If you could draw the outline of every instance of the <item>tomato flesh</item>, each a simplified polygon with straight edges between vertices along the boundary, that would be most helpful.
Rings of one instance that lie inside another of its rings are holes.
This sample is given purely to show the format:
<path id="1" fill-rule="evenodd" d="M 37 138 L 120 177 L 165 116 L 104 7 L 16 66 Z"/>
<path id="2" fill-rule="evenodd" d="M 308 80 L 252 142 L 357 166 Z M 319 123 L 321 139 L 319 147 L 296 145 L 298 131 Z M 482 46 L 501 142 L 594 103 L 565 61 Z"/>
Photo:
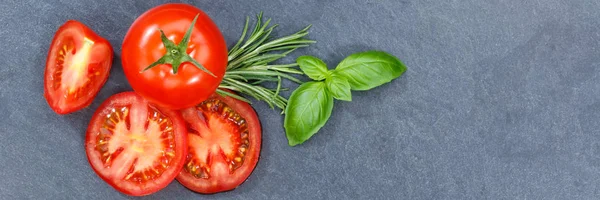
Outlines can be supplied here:
<path id="1" fill-rule="evenodd" d="M 99 36 L 86 26 L 78 21 L 70 20 L 60 27 L 56 33 L 50 47 L 46 64 L 44 95 L 51 108 L 58 114 L 67 114 L 78 110 L 89 105 L 107 80 L 112 63 L 113 51 L 109 43 L 103 38 Z"/>
<path id="2" fill-rule="evenodd" d="M 172 181 L 180 170 L 187 154 L 185 125 L 178 112 L 158 108 L 151 105 L 140 96 L 132 92 L 127 92 L 114 95 L 106 100 L 94 115 L 91 123 L 88 128 L 86 139 L 86 152 L 91 166 L 98 175 L 117 190 L 129 195 L 140 196 L 153 193 L 165 187 Z"/>
<path id="3" fill-rule="evenodd" d="M 209 16 L 199 9 L 191 5 L 175 3 L 170 3 L 157 6 L 147 11 L 136 19 L 129 29 L 124 39 L 122 49 L 122 62 L 124 73 L 133 90 L 154 104 L 171 109 L 182 109 L 194 106 L 205 100 L 216 90 L 222 79 L 226 69 L 228 56 L 226 42 L 219 29 Z M 186 53 L 216 76 L 214 77 L 198 68 L 189 62 L 182 63 L 174 74 L 172 64 L 160 64 L 147 70 L 143 70 L 161 58 L 167 52 L 161 37 L 160 29 L 164 32 L 165 36 L 175 44 L 179 44 L 188 29 L 192 25 L 192 21 L 197 14 L 198 18 L 193 26 Z"/>
<path id="4" fill-rule="evenodd" d="M 212 97 L 195 107 L 181 111 L 188 128 L 188 152 L 186 163 L 176 180 L 192 190 L 201 193 L 215 193 L 234 189 L 246 180 L 257 164 L 261 145 L 261 128 L 256 113 L 248 104 L 232 98 L 213 95 Z"/>

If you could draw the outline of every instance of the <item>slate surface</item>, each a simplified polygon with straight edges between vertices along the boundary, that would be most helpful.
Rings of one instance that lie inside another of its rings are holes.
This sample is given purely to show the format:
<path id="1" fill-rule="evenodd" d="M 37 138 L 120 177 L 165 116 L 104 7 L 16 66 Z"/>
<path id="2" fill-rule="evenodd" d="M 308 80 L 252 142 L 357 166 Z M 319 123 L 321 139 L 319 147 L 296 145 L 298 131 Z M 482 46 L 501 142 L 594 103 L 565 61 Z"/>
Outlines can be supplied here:
<path id="1" fill-rule="evenodd" d="M 222 30 L 229 44 L 233 44 L 241 32 L 244 18 L 262 11 L 280 25 L 276 35 L 287 34 L 313 23 L 310 36 L 319 42 L 309 48 L 300 50 L 281 62 L 291 62 L 297 56 L 307 54 L 319 56 L 332 67 L 350 53 L 372 49 L 385 50 L 399 57 L 410 68 L 402 77 L 390 83 L 367 92 L 353 92 L 353 102 L 336 102 L 331 119 L 317 135 L 301 146 L 288 148 L 282 125 L 283 117 L 263 103 L 254 104 L 263 125 L 263 150 L 257 168 L 245 184 L 233 191 L 209 196 L 192 193 L 174 181 L 165 189 L 144 199 L 187 199 L 192 198 L 221 199 L 597 199 L 600 193 L 600 1 L 588 0 L 559 1 L 477 0 L 451 1 L 447 0 L 401 1 L 365 0 L 366 1 L 196 1 L 191 3 L 206 11 Z M 160 1 L 74 0 L 55 1 L 5 0 L 0 3 L 0 114 L 0 199 L 129 199 L 100 180 L 89 167 L 83 148 L 83 139 L 88 120 L 101 102 L 114 93 L 131 90 L 122 72 L 119 56 L 123 38 L 130 24 L 144 11 L 165 2 Z M 90 107 L 71 115 L 59 116 L 52 112 L 43 98 L 43 71 L 48 47 L 55 30 L 67 19 L 79 19 L 111 42 L 117 56 L 108 81 Z"/>

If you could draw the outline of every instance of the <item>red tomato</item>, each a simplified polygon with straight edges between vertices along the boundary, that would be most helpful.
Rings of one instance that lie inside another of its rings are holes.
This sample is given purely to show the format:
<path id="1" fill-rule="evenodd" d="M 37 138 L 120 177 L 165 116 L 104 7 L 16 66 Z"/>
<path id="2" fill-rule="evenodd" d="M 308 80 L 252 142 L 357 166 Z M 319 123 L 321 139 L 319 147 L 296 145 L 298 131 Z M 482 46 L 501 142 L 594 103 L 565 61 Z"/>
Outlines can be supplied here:
<path id="1" fill-rule="evenodd" d="M 178 112 L 153 106 L 140 96 L 132 92 L 123 92 L 110 97 L 100 106 L 93 116 L 86 133 L 85 148 L 89 163 L 98 176 L 117 190 L 128 195 L 139 196 L 151 194 L 167 186 L 179 173 L 184 163 L 187 152 L 187 134 L 184 121 Z"/>
<path id="2" fill-rule="evenodd" d="M 49 49 L 46 63 L 44 79 L 44 96 L 50 107 L 58 114 L 67 114 L 88 106 L 92 101 L 106 81 L 108 77 L 112 62 L 113 56 L 113 50 L 108 41 L 95 33 L 89 28 L 80 22 L 73 20 L 69 20 L 59 28 L 55 34 Z"/>
<path id="3" fill-rule="evenodd" d="M 261 126 L 255 111 L 248 103 L 229 97 L 224 97 L 215 94 L 198 106 L 183 110 L 182 114 L 188 126 L 188 137 L 189 147 L 186 163 L 177 178 L 180 183 L 191 190 L 201 193 L 215 193 L 234 189 L 248 178 L 258 162 L 261 145 Z"/>
<path id="4" fill-rule="evenodd" d="M 190 5 L 182 4 L 164 4 L 149 10 L 136 19 L 125 36 L 122 49 L 122 61 L 124 73 L 133 89 L 139 94 L 153 103 L 163 107 L 174 109 L 181 109 L 197 105 L 208 98 L 216 89 L 222 80 L 227 64 L 227 50 L 226 43 L 220 31 L 214 22 L 201 10 Z M 197 21 L 193 26 L 189 43 L 186 53 L 201 64 L 216 76 L 216 78 L 198 68 L 190 62 L 183 62 L 174 74 L 172 64 L 160 64 L 148 70 L 142 71 L 167 53 L 165 46 L 162 41 L 159 29 L 163 31 L 167 38 L 175 44 L 179 44 L 197 14 L 199 15 Z"/>

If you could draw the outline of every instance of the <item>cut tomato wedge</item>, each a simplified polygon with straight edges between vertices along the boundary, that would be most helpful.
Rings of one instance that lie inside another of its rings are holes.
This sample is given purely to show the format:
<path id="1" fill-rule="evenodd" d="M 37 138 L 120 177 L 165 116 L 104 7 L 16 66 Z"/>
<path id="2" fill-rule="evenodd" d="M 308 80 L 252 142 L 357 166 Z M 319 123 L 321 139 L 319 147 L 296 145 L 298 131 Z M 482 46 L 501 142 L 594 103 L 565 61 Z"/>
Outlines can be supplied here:
<path id="1" fill-rule="evenodd" d="M 49 50 L 46 64 L 44 80 L 44 95 L 50 107 L 58 114 L 66 114 L 76 111 L 89 105 L 107 80 L 111 66 L 113 57 L 113 50 L 108 41 L 95 33 L 89 28 L 80 22 L 73 20 L 69 20 L 59 28 L 54 37 Z"/>
<path id="2" fill-rule="evenodd" d="M 214 93 L 209 99 L 197 106 L 181 111 L 184 119 L 187 123 L 188 139 L 188 153 L 186 162 L 177 179 L 184 186 L 196 192 L 203 193 L 216 193 L 235 189 L 247 179 L 257 164 L 261 147 L 261 126 L 255 111 L 248 103 L 229 97 L 223 97 Z"/>
<path id="3" fill-rule="evenodd" d="M 175 111 L 154 107 L 141 97 L 133 92 L 125 92 L 111 96 L 97 109 L 88 127 L 85 144 L 86 154 L 93 170 L 105 181 L 117 190 L 128 195 L 140 196 L 154 193 L 167 186 L 179 173 L 187 155 L 187 134 L 184 121 L 179 113 Z"/>

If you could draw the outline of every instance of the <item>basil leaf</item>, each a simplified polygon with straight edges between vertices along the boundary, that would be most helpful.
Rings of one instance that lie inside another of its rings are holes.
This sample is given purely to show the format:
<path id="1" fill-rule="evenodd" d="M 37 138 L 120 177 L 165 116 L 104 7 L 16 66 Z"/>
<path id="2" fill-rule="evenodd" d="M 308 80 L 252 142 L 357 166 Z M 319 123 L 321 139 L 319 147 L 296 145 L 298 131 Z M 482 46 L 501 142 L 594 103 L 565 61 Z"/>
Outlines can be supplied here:
<path id="1" fill-rule="evenodd" d="M 385 52 L 377 51 L 368 51 L 366 52 L 356 53 L 349 56 L 339 63 L 335 70 L 339 74 L 347 78 L 352 89 L 353 90 L 368 90 L 386 83 L 402 75 L 407 69 L 405 65 L 397 58 Z"/>
<path id="2" fill-rule="evenodd" d="M 325 82 L 329 91 L 334 98 L 340 100 L 346 101 L 350 101 L 352 100 L 351 95 L 351 89 L 350 85 L 348 81 L 344 76 L 340 75 L 334 71 L 331 74 L 331 76 L 327 78 Z"/>
<path id="3" fill-rule="evenodd" d="M 311 56 L 305 55 L 297 58 L 297 62 L 302 71 L 309 77 L 314 80 L 324 80 L 327 75 L 328 68 L 324 62 L 318 58 Z"/>
<path id="4" fill-rule="evenodd" d="M 302 143 L 309 139 L 313 135 L 326 123 L 332 112 L 334 99 L 327 91 L 325 82 L 306 82 L 301 85 L 291 94 L 285 111 L 284 126 L 289 145 L 294 146 Z"/>

